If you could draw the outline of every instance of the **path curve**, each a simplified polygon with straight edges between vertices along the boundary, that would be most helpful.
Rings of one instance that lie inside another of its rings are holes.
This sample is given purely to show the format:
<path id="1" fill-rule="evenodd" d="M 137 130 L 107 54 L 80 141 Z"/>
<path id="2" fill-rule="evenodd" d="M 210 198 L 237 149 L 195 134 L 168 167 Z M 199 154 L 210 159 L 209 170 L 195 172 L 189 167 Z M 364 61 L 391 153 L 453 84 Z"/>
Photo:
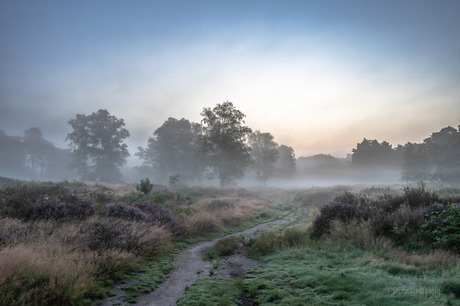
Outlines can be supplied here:
<path id="1" fill-rule="evenodd" d="M 209 272 L 214 262 L 202 260 L 204 250 L 210 247 L 220 240 L 231 236 L 242 235 L 246 238 L 250 238 L 257 235 L 257 233 L 268 227 L 284 223 L 288 221 L 295 215 L 295 208 L 292 212 L 283 218 L 260 224 L 246 230 L 208 241 L 199 242 L 188 247 L 183 250 L 177 255 L 172 263 L 172 269 L 169 273 L 166 280 L 162 283 L 153 291 L 147 294 L 143 294 L 138 297 L 136 304 L 130 304 L 124 301 L 121 301 L 123 293 L 121 286 L 113 289 L 119 294 L 114 297 L 106 299 L 102 304 L 103 306 L 114 305 L 149 305 L 153 306 L 157 305 L 162 306 L 175 305 L 177 300 L 185 294 L 185 289 L 200 278 L 210 277 Z M 246 271 L 260 262 L 248 258 L 243 254 L 235 254 L 227 259 L 225 263 L 227 267 L 231 267 L 231 269 L 226 269 L 221 267 L 220 271 L 213 276 L 221 277 L 230 277 L 243 276 Z M 303 216 L 306 210 L 303 210 Z"/>

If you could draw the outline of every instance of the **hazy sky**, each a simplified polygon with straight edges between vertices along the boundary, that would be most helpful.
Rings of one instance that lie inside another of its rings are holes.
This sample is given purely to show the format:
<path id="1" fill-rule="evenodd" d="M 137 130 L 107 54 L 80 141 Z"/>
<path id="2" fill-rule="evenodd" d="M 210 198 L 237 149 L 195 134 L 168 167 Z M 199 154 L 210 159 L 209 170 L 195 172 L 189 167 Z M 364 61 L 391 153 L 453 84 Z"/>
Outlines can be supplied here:
<path id="1" fill-rule="evenodd" d="M 61 147 L 65 146 L 64 138 L 71 129 L 67 122 L 78 113 L 89 114 L 102 108 L 124 120 L 131 136 L 128 142 L 131 152 L 135 152 L 138 146 L 146 146 L 148 137 L 169 117 L 186 118 L 199 123 L 202 109 L 229 100 L 246 115 L 246 123 L 255 130 L 272 133 L 278 143 L 293 147 L 297 157 L 321 153 L 344 156 L 364 138 L 388 141 L 394 145 L 421 141 L 435 131 L 449 125 L 457 127 L 460 123 L 460 0 L 302 1 L 285 0 L 241 1 L 194 1 L 100 0 L 94 1 L 0 0 L 0 128 L 10 135 L 19 135 L 29 127 L 40 127 L 45 137 Z"/>

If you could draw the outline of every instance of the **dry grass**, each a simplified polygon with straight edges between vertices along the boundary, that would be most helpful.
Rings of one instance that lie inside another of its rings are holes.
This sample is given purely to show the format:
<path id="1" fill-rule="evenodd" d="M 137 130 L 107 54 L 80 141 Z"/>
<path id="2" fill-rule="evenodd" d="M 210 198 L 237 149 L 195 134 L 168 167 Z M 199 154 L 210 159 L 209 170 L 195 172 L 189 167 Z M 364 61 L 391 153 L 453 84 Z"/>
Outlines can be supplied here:
<path id="1" fill-rule="evenodd" d="M 59 305 L 70 304 L 77 300 L 82 299 L 96 285 L 93 273 L 94 268 L 91 263 L 91 254 L 70 252 L 60 246 L 42 245 L 28 245 L 20 244 L 0 251 L 0 305 L 39 305 L 50 304 Z"/>
<path id="2" fill-rule="evenodd" d="M 191 215 L 181 215 L 185 227 L 187 236 L 192 236 L 205 234 L 215 230 L 221 229 L 227 226 L 234 226 L 240 224 L 248 217 L 252 215 L 257 211 L 268 208 L 272 205 L 267 199 L 250 198 L 228 197 L 223 197 L 218 199 L 222 206 L 219 208 L 215 198 L 207 198 L 201 199 L 196 205 L 199 211 Z"/>

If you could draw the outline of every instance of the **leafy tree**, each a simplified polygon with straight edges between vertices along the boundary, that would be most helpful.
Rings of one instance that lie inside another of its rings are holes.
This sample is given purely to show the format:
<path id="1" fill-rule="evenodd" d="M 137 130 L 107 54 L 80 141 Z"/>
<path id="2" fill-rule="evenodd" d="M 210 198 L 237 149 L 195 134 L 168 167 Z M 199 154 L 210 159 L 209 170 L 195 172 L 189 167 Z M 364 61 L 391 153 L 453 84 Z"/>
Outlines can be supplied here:
<path id="1" fill-rule="evenodd" d="M 275 169 L 275 165 L 280 155 L 278 151 L 278 144 L 272 140 L 275 138 L 269 133 L 262 133 L 259 131 L 255 131 L 249 135 L 249 142 L 251 149 L 251 154 L 253 162 L 253 168 L 257 176 L 257 180 L 261 183 L 265 185 L 267 180 L 273 173 Z"/>
<path id="2" fill-rule="evenodd" d="M 10 136 L 6 135 L 4 131 L 0 129 L 0 176 L 13 177 L 20 177 L 25 174 L 24 168 L 26 155 L 25 154 L 24 144 L 22 142 L 20 137 L 16 136 Z"/>
<path id="3" fill-rule="evenodd" d="M 136 155 L 144 160 L 143 169 L 148 171 L 162 181 L 173 175 L 178 175 L 184 180 L 196 178 L 200 177 L 203 170 L 203 164 L 199 153 L 200 149 L 199 139 L 200 125 L 196 123 L 192 123 L 183 118 L 179 120 L 172 118 L 168 118 L 153 134 L 148 140 L 148 144 L 147 148 L 140 147 Z"/>
<path id="4" fill-rule="evenodd" d="M 402 179 L 408 181 L 418 181 L 422 182 L 431 179 L 432 166 L 429 159 L 428 151 L 426 150 L 426 146 L 422 144 L 413 143 L 409 143 L 405 144 L 403 148 L 403 154 Z"/>
<path id="5" fill-rule="evenodd" d="M 82 180 L 91 180 L 112 182 L 120 180 L 121 176 L 119 168 L 124 165 L 129 154 L 127 146 L 123 141 L 129 136 L 129 132 L 124 128 L 125 124 L 123 119 L 119 119 L 112 115 L 106 110 L 101 109 L 95 113 L 88 115 L 77 114 L 75 118 L 70 120 L 69 123 L 74 130 L 66 136 L 66 140 L 71 142 L 70 146 L 72 150 L 73 160 L 71 166 L 80 176 Z"/>
<path id="6" fill-rule="evenodd" d="M 429 157 L 429 160 L 433 168 L 431 175 L 432 179 L 445 182 L 454 182 L 460 180 L 460 125 L 458 130 L 450 126 L 441 129 L 439 132 L 434 132 L 431 136 L 424 140 L 423 144 Z"/>
<path id="7" fill-rule="evenodd" d="M 251 162 L 250 147 L 246 144 L 247 137 L 252 131 L 250 128 L 244 125 L 244 114 L 235 108 L 231 102 L 228 101 L 221 104 L 217 104 L 213 109 L 209 108 L 204 108 L 201 114 L 202 118 L 202 148 L 206 155 L 206 160 L 208 165 L 219 179 L 221 186 L 225 186 L 230 184 L 237 178 L 243 176 L 246 169 L 250 166 Z"/>
<path id="8" fill-rule="evenodd" d="M 56 149 L 52 143 L 44 139 L 42 133 L 40 129 L 36 127 L 24 131 L 23 143 L 25 148 L 26 158 L 26 166 L 31 172 L 33 174 L 39 175 L 39 177 L 43 178 L 51 162 L 51 156 L 54 149 Z"/>
<path id="9" fill-rule="evenodd" d="M 278 177 L 285 178 L 292 178 L 295 174 L 297 169 L 295 155 L 293 148 L 285 145 L 282 145 L 278 147 L 279 157 L 276 167 L 276 173 Z"/>
<path id="10" fill-rule="evenodd" d="M 352 149 L 352 165 L 360 167 L 379 166 L 383 166 L 396 165 L 397 160 L 395 152 L 391 144 L 385 141 L 380 143 L 376 140 L 369 140 L 364 138 L 362 142 L 357 144 L 356 149 Z"/>

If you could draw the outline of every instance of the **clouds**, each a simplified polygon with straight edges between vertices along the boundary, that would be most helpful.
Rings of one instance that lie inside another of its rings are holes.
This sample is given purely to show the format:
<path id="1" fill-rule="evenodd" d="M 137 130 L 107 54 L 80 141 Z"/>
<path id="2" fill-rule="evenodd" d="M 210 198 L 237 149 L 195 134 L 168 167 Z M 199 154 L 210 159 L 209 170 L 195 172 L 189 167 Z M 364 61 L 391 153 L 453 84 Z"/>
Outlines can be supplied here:
<path id="1" fill-rule="evenodd" d="M 247 123 L 255 129 L 271 132 L 278 142 L 292 146 L 299 156 L 320 153 L 345 154 L 364 137 L 390 141 L 394 144 L 419 140 L 445 125 L 457 125 L 460 94 L 456 86 L 460 80 L 460 44 L 458 40 L 460 25 L 455 13 L 459 11 L 458 2 L 447 1 L 442 6 L 429 1 L 399 1 L 380 3 L 364 1 L 336 2 L 280 1 L 217 1 L 131 2 L 118 1 L 78 2 L 43 1 L 26 5 L 15 2 L 1 4 L 2 37 L 0 66 L 4 72 L 0 77 L 0 127 L 12 134 L 33 126 L 43 127 L 44 136 L 61 145 L 68 130 L 67 121 L 78 113 L 89 114 L 101 108 L 107 109 L 114 115 L 124 119 L 131 134 L 129 144 L 132 152 L 140 145 L 145 145 L 148 136 L 170 116 L 199 122 L 201 109 L 229 100 L 247 115 Z"/>

